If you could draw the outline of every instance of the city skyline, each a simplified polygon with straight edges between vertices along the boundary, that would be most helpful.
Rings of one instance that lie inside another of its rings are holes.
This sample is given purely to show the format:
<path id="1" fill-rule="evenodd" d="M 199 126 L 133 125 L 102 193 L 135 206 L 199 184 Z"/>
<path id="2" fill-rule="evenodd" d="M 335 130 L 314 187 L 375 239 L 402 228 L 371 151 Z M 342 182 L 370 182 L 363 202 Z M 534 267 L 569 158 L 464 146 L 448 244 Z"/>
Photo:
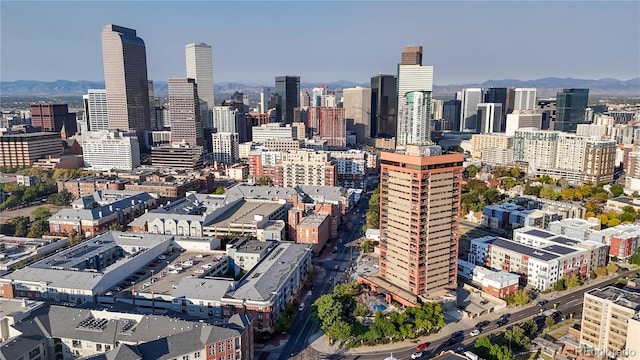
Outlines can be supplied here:
<path id="1" fill-rule="evenodd" d="M 328 7 L 325 2 L 243 2 L 242 13 L 236 2 L 156 2 L 152 8 L 146 2 L 127 4 L 112 2 L 26 2 L 2 1 L 2 47 L 0 77 L 3 81 L 28 80 L 52 81 L 57 79 L 103 81 L 100 45 L 100 29 L 110 23 L 135 29 L 146 44 L 149 79 L 164 80 L 173 77 L 184 77 L 184 45 L 195 42 L 204 42 L 213 46 L 216 82 L 242 82 L 252 84 L 269 84 L 278 75 L 298 75 L 303 83 L 342 80 L 365 83 L 375 74 L 395 74 L 404 45 L 418 45 L 424 48 L 423 63 L 436 67 L 435 84 L 459 84 L 498 78 L 533 79 L 554 76 L 581 78 L 600 78 L 611 77 L 625 80 L 640 75 L 640 28 L 636 16 L 640 10 L 640 2 L 582 2 L 579 7 L 573 2 L 548 3 L 534 2 L 355 2 L 333 3 Z M 167 20 L 176 14 L 188 15 L 192 21 L 179 24 Z M 23 26 L 23 16 L 36 3 L 39 12 L 29 12 L 29 26 Z M 30 53 L 35 48 L 48 53 L 47 57 L 15 55 Z M 323 21 L 323 26 L 308 24 L 309 14 Z M 597 27 L 590 24 L 615 22 L 617 27 Z M 598 51 L 598 44 L 604 44 L 616 53 Z M 495 15 L 489 19 L 476 17 L 479 11 Z M 70 17 L 75 21 L 59 22 L 60 17 Z M 55 67 L 48 66 L 51 58 L 58 59 Z M 282 44 L 276 46 L 266 38 L 278 40 Z M 334 52 L 335 56 L 326 56 L 328 48 Z M 564 43 L 557 43 L 562 30 Z M 499 42 L 494 46 L 486 46 L 488 42 Z M 238 10 L 238 17 L 228 15 Z"/>

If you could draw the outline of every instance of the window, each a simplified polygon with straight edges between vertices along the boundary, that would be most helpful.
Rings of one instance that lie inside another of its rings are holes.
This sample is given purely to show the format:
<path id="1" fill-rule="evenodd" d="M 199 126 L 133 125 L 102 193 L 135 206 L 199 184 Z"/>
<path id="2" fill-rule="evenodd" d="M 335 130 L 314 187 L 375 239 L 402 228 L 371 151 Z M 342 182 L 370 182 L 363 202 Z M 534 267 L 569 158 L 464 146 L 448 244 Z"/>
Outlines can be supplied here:
<path id="1" fill-rule="evenodd" d="M 81 348 L 81 341 L 77 340 L 72 340 L 72 347 L 77 348 Z"/>
<path id="2" fill-rule="evenodd" d="M 111 349 L 111 345 L 105 345 L 105 352 L 108 351 L 112 350 Z"/>
<path id="3" fill-rule="evenodd" d="M 210 346 L 209 349 L 209 355 L 214 355 L 215 353 L 215 346 Z"/>
<path id="4" fill-rule="evenodd" d="M 96 344 L 96 351 L 102 351 L 102 344 Z"/>
<path id="5" fill-rule="evenodd" d="M 228 344 L 228 349 L 233 349 L 233 342 L 230 340 L 229 339 L 227 346 Z"/>
<path id="6" fill-rule="evenodd" d="M 182 358 L 182 360 L 189 360 L 189 355 L 184 355 Z"/>
<path id="7" fill-rule="evenodd" d="M 200 358 L 200 352 L 198 351 L 194 353 L 194 358 Z"/>
<path id="8" fill-rule="evenodd" d="M 225 348 L 224 350 L 224 345 L 222 342 L 220 345 L 219 343 L 218 350 L 220 352 L 224 352 Z"/>
<path id="9" fill-rule="evenodd" d="M 234 354 L 228 354 L 228 359 L 230 360 L 234 359 Z"/>

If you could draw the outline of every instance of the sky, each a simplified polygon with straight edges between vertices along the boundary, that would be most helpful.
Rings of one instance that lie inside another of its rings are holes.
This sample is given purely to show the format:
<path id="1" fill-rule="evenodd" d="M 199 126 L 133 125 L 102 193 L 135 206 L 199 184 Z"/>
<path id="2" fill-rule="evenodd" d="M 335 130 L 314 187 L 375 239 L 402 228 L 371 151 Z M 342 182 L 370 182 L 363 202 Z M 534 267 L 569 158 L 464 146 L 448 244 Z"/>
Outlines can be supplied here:
<path id="1" fill-rule="evenodd" d="M 160 80 L 186 76 L 184 45 L 195 42 L 205 42 L 213 46 L 214 81 L 270 85 L 278 75 L 299 75 L 302 82 L 327 82 L 343 80 L 365 83 L 375 74 L 395 74 L 405 45 L 423 45 L 423 65 L 435 65 L 434 82 L 439 85 L 462 84 L 501 79 L 531 80 L 550 76 L 595 79 L 609 77 L 624 80 L 640 76 L 640 1 L 420 1 L 232 1 L 143 1 L 129 2 L 107 1 L 14 1 L 0 0 L 0 81 L 30 80 L 51 81 L 62 79 L 104 81 L 100 33 L 105 25 L 111 23 L 135 29 L 146 45 L 149 80 Z"/>

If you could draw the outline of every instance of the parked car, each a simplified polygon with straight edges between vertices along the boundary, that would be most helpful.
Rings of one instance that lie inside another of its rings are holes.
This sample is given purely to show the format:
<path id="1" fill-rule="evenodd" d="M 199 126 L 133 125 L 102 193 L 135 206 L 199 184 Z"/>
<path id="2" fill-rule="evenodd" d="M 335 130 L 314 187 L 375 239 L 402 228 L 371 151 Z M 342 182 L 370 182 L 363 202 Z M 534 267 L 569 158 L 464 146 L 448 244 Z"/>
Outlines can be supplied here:
<path id="1" fill-rule="evenodd" d="M 415 360 L 416 359 L 420 359 L 418 358 L 422 357 L 423 353 L 421 352 L 416 352 L 411 355 L 411 358 Z"/>
<path id="2" fill-rule="evenodd" d="M 423 350 L 427 349 L 430 344 L 431 343 L 426 342 L 421 344 L 420 344 L 416 346 L 416 350 L 420 351 Z"/>
<path id="3" fill-rule="evenodd" d="M 460 330 L 461 331 L 457 331 L 453 333 L 452 332 L 451 338 L 456 338 L 464 335 L 464 331 Z"/>
<path id="4" fill-rule="evenodd" d="M 546 305 L 548 302 L 548 300 L 542 300 L 537 303 L 538 305 L 538 306 L 542 307 Z"/>
<path id="5" fill-rule="evenodd" d="M 298 310 L 299 311 L 303 311 L 305 308 L 305 304 L 304 302 L 300 304 Z"/>
<path id="6" fill-rule="evenodd" d="M 500 327 L 506 324 L 507 324 L 508 320 L 505 319 L 501 319 L 497 321 L 496 324 L 497 327 Z"/>
<path id="7" fill-rule="evenodd" d="M 487 326 L 491 323 L 489 322 L 491 321 L 486 320 L 482 321 L 476 324 L 477 329 L 478 328 L 482 328 Z"/>
<path id="8" fill-rule="evenodd" d="M 483 300 L 479 303 L 482 305 L 490 304 L 489 303 L 489 301 L 487 300 Z"/>
<path id="9" fill-rule="evenodd" d="M 479 335 L 481 333 L 480 329 L 476 329 L 472 331 L 471 331 L 469 335 L 473 337 Z"/>

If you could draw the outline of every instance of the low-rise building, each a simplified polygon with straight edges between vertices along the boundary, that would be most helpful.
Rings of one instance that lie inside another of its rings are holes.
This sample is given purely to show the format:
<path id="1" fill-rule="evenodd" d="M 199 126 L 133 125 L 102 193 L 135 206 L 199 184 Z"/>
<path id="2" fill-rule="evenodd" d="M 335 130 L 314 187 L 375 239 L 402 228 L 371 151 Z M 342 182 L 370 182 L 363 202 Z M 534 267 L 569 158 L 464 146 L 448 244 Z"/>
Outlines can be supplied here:
<path id="1" fill-rule="evenodd" d="M 303 219 L 297 226 L 297 232 L 296 243 L 303 244 L 312 244 L 314 247 L 314 254 L 319 256 L 319 254 L 326 244 L 329 238 L 329 216 L 325 214 L 313 214 L 303 218 Z"/>
<path id="2" fill-rule="evenodd" d="M 68 238 L 64 237 L 48 237 L 40 239 L 0 235 L 0 276 L 50 254 L 62 248 L 68 244 Z"/>
<path id="3" fill-rule="evenodd" d="M 243 239 L 238 238 L 232 241 L 227 244 L 226 251 L 229 261 L 229 266 L 233 268 L 234 274 L 238 275 L 242 272 L 247 272 L 252 269 L 270 253 L 277 244 L 276 242 L 270 241 L 259 241 Z"/>
<path id="4" fill-rule="evenodd" d="M 86 176 L 81 178 L 71 179 L 60 179 L 56 181 L 58 192 L 60 192 L 65 189 L 76 199 L 93 194 L 95 192 L 101 190 L 125 190 L 125 185 L 131 181 L 127 179 L 120 179 L 114 176 L 108 177 Z"/>
<path id="5" fill-rule="evenodd" d="M 202 184 L 200 178 L 192 178 L 180 180 L 169 178 L 162 181 L 151 181 L 131 182 L 125 184 L 125 190 L 145 192 L 156 194 L 163 198 L 169 199 L 170 200 L 182 198 L 187 194 L 187 192 L 199 190 Z"/>
<path id="6" fill-rule="evenodd" d="M 162 169 L 170 169 L 187 170 L 202 169 L 204 166 L 204 160 L 203 158 L 204 150 L 203 146 L 177 144 L 169 145 L 154 147 L 151 150 L 151 162 L 154 167 Z"/>
<path id="7" fill-rule="evenodd" d="M 92 194 L 76 200 L 71 204 L 71 208 L 62 209 L 48 219 L 50 233 L 60 233 L 68 235 L 74 232 L 86 237 L 91 237 L 108 230 L 110 225 L 115 224 L 125 225 L 148 210 L 153 209 L 157 206 L 157 200 L 148 193 L 122 190 L 98 190 Z"/>
<path id="8" fill-rule="evenodd" d="M 504 299 L 508 295 L 516 293 L 519 288 L 519 281 L 520 277 L 516 274 L 504 271 L 497 271 L 485 268 L 481 266 L 459 259 L 458 260 L 458 275 L 481 285 L 482 291 L 493 296 Z"/>
<path id="9" fill-rule="evenodd" d="M 248 179 L 249 175 L 249 166 L 246 164 L 238 164 L 227 167 L 226 172 L 227 170 L 227 176 L 231 179 L 235 180 L 244 181 Z"/>
<path id="10" fill-rule="evenodd" d="M 549 229 L 553 233 L 567 235 L 582 240 L 587 240 L 608 245 L 610 258 L 625 259 L 636 253 L 640 247 L 640 226 L 635 224 L 623 224 L 605 229 L 600 231 L 600 224 L 593 224 L 587 221 L 574 219 L 574 221 L 569 221 L 565 220 L 551 223 Z"/>
<path id="11" fill-rule="evenodd" d="M 2 134 L 0 131 L 0 166 L 15 167 L 29 166 L 38 160 L 50 156 L 58 156 L 63 154 L 63 148 L 61 139 L 59 133 L 43 132 L 12 134 Z"/>

